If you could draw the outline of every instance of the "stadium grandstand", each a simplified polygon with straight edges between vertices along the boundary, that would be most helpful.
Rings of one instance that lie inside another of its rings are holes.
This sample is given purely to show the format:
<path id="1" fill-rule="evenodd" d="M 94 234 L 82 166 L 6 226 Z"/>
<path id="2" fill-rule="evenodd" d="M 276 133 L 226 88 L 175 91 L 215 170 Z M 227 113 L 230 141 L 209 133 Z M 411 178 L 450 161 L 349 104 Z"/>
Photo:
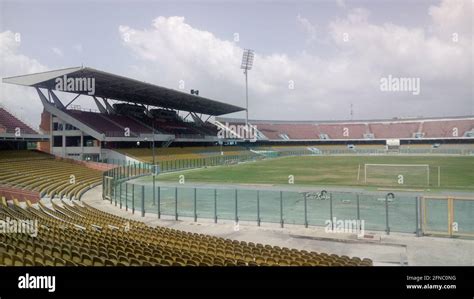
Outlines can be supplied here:
<path id="1" fill-rule="evenodd" d="M 446 153 L 464 157 L 474 153 L 474 116 L 431 118 L 345 121 L 280 121 L 250 120 L 248 128 L 243 120 L 224 116 L 245 109 L 196 95 L 170 89 L 86 67 L 76 67 L 33 74 L 4 78 L 2 82 L 35 88 L 43 107 L 39 133 L 3 107 L 0 112 L 0 219 L 35 220 L 48 229 L 39 231 L 38 237 L 1 235 L 2 242 L 0 263 L 4 265 L 155 266 L 263 266 L 270 265 L 293 266 L 371 266 L 374 261 L 361 255 L 317 252 L 231 239 L 159 226 L 155 227 L 96 208 L 82 198 L 93 193 L 99 201 L 110 201 L 112 208 L 141 213 L 156 213 L 158 219 L 175 220 L 179 217 L 212 218 L 214 222 L 230 220 L 237 224 L 241 220 L 276 223 L 283 227 L 287 224 L 320 226 L 323 220 L 333 213 L 333 201 L 338 210 L 354 208 L 349 193 L 342 199 L 335 193 L 326 198 L 326 192 L 247 189 L 248 182 L 230 191 L 198 183 L 202 189 L 166 185 L 166 174 L 193 168 L 202 168 L 194 173 L 216 165 L 215 170 L 230 164 L 259 165 L 260 160 L 277 157 L 294 156 L 295 172 L 311 166 L 305 160 L 317 155 L 385 154 L 416 153 Z M 411 204 L 400 210 L 399 214 L 411 221 L 401 232 L 419 234 L 418 220 L 410 219 L 414 214 Z M 86 88 L 63 89 L 56 85 L 57 79 L 86 83 L 94 79 L 94 94 Z M 367 195 L 362 202 L 368 212 L 380 208 L 380 195 Z M 287 174 L 279 175 L 279 167 L 271 167 L 262 174 L 252 173 L 270 181 L 272 176 L 287 178 Z M 424 176 L 432 171 L 422 163 L 416 175 L 429 187 L 437 186 Z M 369 224 L 377 230 L 391 230 L 383 225 L 378 210 Z M 97 109 L 85 109 L 74 104 L 79 97 L 88 98 Z M 230 171 L 216 176 L 236 184 L 242 181 Z M 358 164 L 341 172 L 354 182 Z M 472 188 L 468 181 L 452 182 L 446 173 L 446 181 L 460 188 Z M 73 94 L 74 98 L 66 103 L 58 91 Z M 314 171 L 309 169 L 305 176 L 311 180 Z M 345 160 L 339 165 L 351 167 Z M 120 229 L 129 224 L 128 232 Z M 320 166 L 328 175 L 330 169 Z M 392 144 L 399 145 L 394 153 Z M 361 174 L 357 173 L 357 188 Z M 332 161 L 329 157 L 325 162 L 331 165 Z M 438 188 L 441 180 L 438 172 Z M 252 195 L 256 192 L 256 204 Z"/>
<path id="2" fill-rule="evenodd" d="M 379 140 L 393 139 L 397 138 L 403 140 L 424 140 L 428 142 L 431 140 L 467 140 L 474 137 L 474 116 L 459 116 L 461 117 L 404 119 L 380 120 L 335 121 L 279 121 L 253 120 L 249 121 L 251 125 L 259 131 L 259 140 L 266 141 L 339 141 L 356 141 Z M 229 118 L 221 118 L 217 117 L 216 121 L 229 126 L 242 124 L 242 120 Z"/>
<path id="3" fill-rule="evenodd" d="M 157 153 L 163 159 L 170 159 L 239 154 L 246 149 L 238 146 L 217 147 L 217 127 L 209 121 L 209 117 L 243 110 L 237 107 L 88 68 L 81 67 L 22 76 L 5 78 L 4 82 L 30 86 L 36 89 L 44 108 L 41 118 L 40 130 L 46 134 L 40 134 L 2 107 L 0 111 L 0 134 L 1 140 L 0 171 L 0 217 L 2 221 L 34 219 L 44 227 L 34 239 L 30 236 L 2 234 L 1 264 L 17 266 L 68 266 L 72 265 L 91 266 L 208 266 L 213 265 L 242 266 L 275 265 L 298 266 L 364 266 L 373 265 L 371 260 L 332 254 L 318 253 L 220 238 L 159 227 L 151 228 L 140 222 L 132 222 L 127 233 L 119 232 L 117 228 L 130 221 L 101 211 L 78 201 L 86 191 L 102 183 L 102 172 L 116 167 L 109 164 L 91 162 L 107 158 L 107 148 L 116 148 L 115 155 L 145 156 L 147 149 L 139 148 L 140 141 L 148 148 L 151 142 L 158 144 Z M 65 76 L 72 78 L 94 78 L 96 92 L 92 98 L 97 106 L 97 110 L 85 110 L 71 104 L 81 95 L 85 96 L 85 91 L 75 91 L 77 95 L 74 100 L 65 105 L 53 91 L 55 78 Z M 173 142 L 185 147 L 168 147 Z M 188 112 L 184 118 L 179 115 L 182 111 Z M 130 144 L 138 144 L 133 148 L 126 148 Z M 208 115 L 206 120 L 201 119 L 203 114 Z M 46 89 L 47 97 L 40 89 Z M 190 144 L 199 145 L 192 147 L 185 146 Z"/>
<path id="4" fill-rule="evenodd" d="M 82 160 L 97 160 L 107 158 L 107 148 L 139 143 L 149 147 L 152 141 L 159 146 L 168 147 L 172 142 L 205 143 L 210 144 L 218 142 L 217 127 L 208 121 L 211 117 L 241 111 L 243 108 L 208 99 L 197 95 L 193 95 L 85 67 L 77 67 L 6 78 L 2 82 L 32 87 L 35 88 L 44 107 L 40 127 L 50 138 L 50 142 L 39 144 L 42 150 L 58 156 Z M 57 78 L 81 83 L 78 88 L 60 89 L 76 95 L 74 99 L 66 104 L 61 101 L 54 91 L 60 87 L 55 83 Z M 87 97 L 95 102 L 97 109 L 83 109 L 74 103 L 80 96 Z M 94 79 L 94 94 L 90 96 L 90 91 L 85 86 Z M 46 90 L 46 96 L 42 89 Z"/>
<path id="5" fill-rule="evenodd" d="M 360 148 L 386 148 L 387 140 L 398 140 L 401 149 L 407 146 L 441 144 L 445 149 L 451 144 L 472 144 L 474 139 L 474 116 L 466 116 L 439 118 L 417 118 L 380 120 L 330 121 L 285 121 L 249 120 L 249 130 L 238 129 L 245 126 L 245 120 L 221 116 L 245 109 L 199 96 L 166 88 L 86 67 L 75 67 L 39 73 L 3 78 L 4 83 L 35 87 L 44 108 L 41 118 L 40 130 L 45 134 L 37 145 L 40 150 L 60 157 L 89 161 L 137 161 L 152 162 L 154 158 L 161 161 L 202 158 L 220 155 L 257 155 L 254 151 L 267 150 L 269 146 L 282 150 L 291 150 L 296 146 L 301 148 L 342 149 L 349 144 L 356 144 Z M 35 131 L 25 125 L 8 123 L 8 117 L 2 116 L 9 129 L 7 134 L 14 135 L 13 127 L 22 129 L 24 136 Z M 78 88 L 62 89 L 56 84 L 58 78 L 82 83 Z M 86 109 L 74 104 L 79 97 L 89 98 L 97 109 Z M 75 95 L 74 99 L 65 104 L 54 91 L 65 91 Z M 90 95 L 85 85 L 94 78 L 94 94 Z M 245 136 L 245 131 L 252 131 L 252 138 Z"/>

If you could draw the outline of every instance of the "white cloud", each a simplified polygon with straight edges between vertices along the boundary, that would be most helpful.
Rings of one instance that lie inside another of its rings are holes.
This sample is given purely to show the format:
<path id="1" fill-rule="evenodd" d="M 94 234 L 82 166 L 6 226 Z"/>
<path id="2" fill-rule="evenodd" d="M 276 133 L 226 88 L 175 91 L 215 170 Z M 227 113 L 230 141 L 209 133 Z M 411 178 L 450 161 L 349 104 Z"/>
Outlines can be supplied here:
<path id="1" fill-rule="evenodd" d="M 297 20 L 306 32 L 307 36 L 307 38 L 306 40 L 308 43 L 314 41 L 317 37 L 317 30 L 315 26 L 306 18 L 302 17 L 301 15 L 297 15 Z"/>
<path id="2" fill-rule="evenodd" d="M 58 56 L 64 57 L 62 56 L 64 56 L 62 50 L 56 47 L 52 47 L 51 49 L 53 53 L 57 55 Z"/>
<path id="3" fill-rule="evenodd" d="M 336 0 L 336 3 L 338 7 L 343 9 L 347 8 L 347 5 L 345 1 L 343 0 Z"/>
<path id="4" fill-rule="evenodd" d="M 273 53 L 265 55 L 257 52 L 253 69 L 249 74 L 250 117 L 281 119 L 339 119 L 349 117 L 349 106 L 353 103 L 356 118 L 391 117 L 397 115 L 457 115 L 474 114 L 474 106 L 472 90 L 472 31 L 471 27 L 472 9 L 469 1 L 444 1 L 440 5 L 430 7 L 426 12 L 431 18 L 431 24 L 425 28 L 405 26 L 391 23 L 375 24 L 371 21 L 370 11 L 362 9 L 348 9 L 345 17 L 332 20 L 326 27 L 315 27 L 310 20 L 301 16 L 296 18 L 311 39 L 319 43 L 323 40 L 325 45 L 333 49 L 332 54 L 321 57 L 316 46 L 294 55 L 289 55 L 275 49 Z M 124 25 L 119 27 L 122 43 L 136 59 L 125 75 L 172 88 L 178 89 L 180 79 L 185 81 L 185 91 L 200 89 L 200 95 L 240 106 L 245 106 L 244 78 L 240 65 L 243 48 L 233 41 L 220 39 L 211 32 L 195 28 L 182 17 L 157 17 L 149 28 L 139 29 Z M 0 76 L 4 77 L 44 71 L 48 68 L 33 58 L 20 54 L 20 45 L 12 31 L 0 32 Z M 31 123 L 38 124 L 42 108 L 35 89 L 0 83 L 0 102 Z M 380 77 L 393 76 L 420 77 L 422 94 L 414 97 L 408 93 L 384 93 L 380 91 Z M 80 52 L 83 46 L 79 43 L 72 46 L 74 50 Z M 459 41 L 453 42 L 452 32 L 458 33 Z M 288 89 L 292 81 L 295 89 Z M 349 38 L 344 42 L 344 33 Z"/>
<path id="5" fill-rule="evenodd" d="M 472 36 L 472 20 L 474 12 L 474 6 L 472 1 L 466 0 L 462 1 L 444 1 L 438 6 L 431 6 L 429 9 L 429 15 L 432 17 L 433 23 L 437 30 L 441 33 L 445 33 L 449 35 L 453 33 L 458 33 L 465 36 L 468 40 L 470 35 Z"/>
<path id="6" fill-rule="evenodd" d="M 76 52 L 81 53 L 83 51 L 83 47 L 82 44 L 78 43 L 79 44 L 75 44 L 73 47 L 73 48 Z"/>
<path id="7" fill-rule="evenodd" d="M 300 119 L 348 118 L 350 102 L 354 104 L 357 118 L 390 117 L 397 115 L 451 115 L 472 113 L 472 94 L 470 88 L 472 57 L 472 33 L 463 35 L 464 40 L 456 43 L 440 34 L 440 30 L 431 32 L 426 28 L 409 27 L 388 23 L 377 25 L 370 22 L 370 11 L 363 9 L 349 10 L 346 17 L 330 22 L 325 33 L 335 50 L 329 58 L 321 58 L 317 53 L 304 51 L 300 54 L 292 56 L 276 52 L 269 55 L 256 54 L 254 68 L 249 75 L 250 117 L 261 118 Z M 123 26 L 118 27 L 124 44 L 139 61 L 132 69 L 137 77 L 177 89 L 179 80 L 185 80 L 187 92 L 192 88 L 199 89 L 201 95 L 238 105 L 244 106 L 244 79 L 239 67 L 243 48 L 230 41 L 219 39 L 210 32 L 194 28 L 182 17 L 159 17 L 154 20 L 151 28 L 141 30 Z M 438 7 L 428 9 L 433 19 L 432 27 L 459 28 L 459 32 L 470 32 L 463 27 L 471 15 L 456 7 L 465 5 L 459 1 L 453 1 L 449 5 L 444 2 Z M 395 76 L 420 77 L 422 94 L 415 96 L 404 93 L 382 93 L 379 86 L 380 78 L 391 74 Z M 306 29 L 310 37 L 315 36 L 316 29 L 308 19 L 298 16 L 298 20 Z M 295 90 L 288 89 L 290 79 L 294 82 Z M 344 40 L 345 33 L 349 39 Z"/>
<path id="8" fill-rule="evenodd" d="M 41 103 L 35 90 L 29 87 L 24 87 L 10 84 L 0 83 L 0 103 L 16 115 L 36 129 L 40 121 L 40 115 L 43 110 Z M 45 71 L 48 69 L 36 60 L 19 53 L 20 42 L 15 41 L 15 34 L 10 31 L 0 32 L 0 78 Z"/>

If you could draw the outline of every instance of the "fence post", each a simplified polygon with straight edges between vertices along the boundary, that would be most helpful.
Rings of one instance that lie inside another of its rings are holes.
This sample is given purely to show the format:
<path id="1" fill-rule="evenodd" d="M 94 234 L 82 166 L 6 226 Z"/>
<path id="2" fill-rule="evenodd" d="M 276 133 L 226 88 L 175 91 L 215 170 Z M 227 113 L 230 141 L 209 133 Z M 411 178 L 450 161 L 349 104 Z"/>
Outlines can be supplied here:
<path id="1" fill-rule="evenodd" d="M 261 223 L 260 214 L 260 195 L 259 197 L 260 193 L 258 189 L 257 192 L 257 224 L 259 227 Z"/>
<path id="2" fill-rule="evenodd" d="M 122 209 L 122 182 L 120 182 L 119 197 L 120 209 Z"/>
<path id="3" fill-rule="evenodd" d="M 142 208 L 141 216 L 144 217 L 145 215 L 145 187 L 146 186 L 142 185 L 142 189 L 141 204 L 141 210 Z"/>
<path id="4" fill-rule="evenodd" d="M 128 183 L 125 183 L 125 206 L 127 212 L 128 210 Z"/>
<path id="5" fill-rule="evenodd" d="M 134 186 L 136 185 L 132 184 L 132 214 L 134 214 L 135 210 L 134 201 L 135 199 L 134 188 L 135 190 Z"/>
<path id="6" fill-rule="evenodd" d="M 307 229 L 308 227 L 307 210 L 307 193 L 305 192 L 303 193 L 304 199 L 304 224 Z"/>
<path id="7" fill-rule="evenodd" d="M 118 191 L 118 187 L 119 183 L 116 181 L 115 180 L 114 191 L 114 202 L 116 207 L 117 205 L 117 201 Z"/>
<path id="8" fill-rule="evenodd" d="M 175 220 L 178 220 L 178 187 L 175 187 Z"/>
<path id="9" fill-rule="evenodd" d="M 235 222 L 238 223 L 238 200 L 237 189 L 235 189 L 235 193 L 234 197 L 235 201 Z"/>
<path id="10" fill-rule="evenodd" d="M 393 199 L 394 198 L 394 194 L 392 193 L 387 193 L 385 200 L 386 224 L 386 234 L 388 235 L 390 234 L 389 219 L 389 214 L 388 201 L 389 197 Z"/>
<path id="11" fill-rule="evenodd" d="M 416 198 L 416 230 L 415 232 L 417 237 L 421 237 L 422 236 L 421 223 L 421 198 L 422 197 L 418 196 Z"/>
<path id="12" fill-rule="evenodd" d="M 360 195 L 358 194 L 356 194 L 356 198 L 357 210 L 357 218 L 359 225 L 360 226 L 361 226 L 360 217 Z M 358 228 L 361 229 L 361 227 Z"/>
<path id="13" fill-rule="evenodd" d="M 114 193 L 114 188 L 115 180 L 112 178 L 111 178 L 108 183 L 110 187 L 109 186 L 110 192 L 110 202 L 112 205 L 113 197 L 114 196 L 116 196 L 112 193 Z"/>
<path id="14" fill-rule="evenodd" d="M 280 220 L 281 228 L 285 227 L 284 226 L 283 213 L 283 191 L 280 191 Z"/>
<path id="15" fill-rule="evenodd" d="M 156 204 L 155 200 L 156 196 L 156 176 L 157 175 L 153 174 L 153 182 L 152 186 L 153 192 L 152 191 L 153 200 L 152 202 L 154 206 Z M 155 169 L 153 169 L 154 174 L 155 173 Z"/>
<path id="16" fill-rule="evenodd" d="M 330 218 L 332 229 L 332 231 L 334 231 L 334 227 L 333 214 L 333 206 L 332 191 L 329 195 L 330 205 Z"/>
<path id="17" fill-rule="evenodd" d="M 194 222 L 197 222 L 197 190 L 198 189 L 194 188 Z"/>
<path id="18" fill-rule="evenodd" d="M 217 223 L 217 191 L 218 190 L 214 189 L 214 223 Z"/>
<path id="19" fill-rule="evenodd" d="M 159 219 L 161 218 L 161 214 L 160 201 L 160 186 L 158 186 L 158 191 L 157 206 L 157 214 Z"/>

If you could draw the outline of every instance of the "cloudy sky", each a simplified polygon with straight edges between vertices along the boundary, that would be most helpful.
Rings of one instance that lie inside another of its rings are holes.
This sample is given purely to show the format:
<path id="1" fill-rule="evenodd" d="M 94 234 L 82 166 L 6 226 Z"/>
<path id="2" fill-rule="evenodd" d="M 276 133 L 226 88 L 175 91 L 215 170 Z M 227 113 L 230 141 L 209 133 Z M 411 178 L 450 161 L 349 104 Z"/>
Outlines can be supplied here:
<path id="1" fill-rule="evenodd" d="M 350 107 L 352 103 L 354 119 L 426 116 L 474 115 L 473 84 L 473 0 L 339 1 L 113 1 L 10 1 L 0 0 L 0 77 L 5 77 L 82 65 L 150 82 L 177 90 L 182 79 L 185 91 L 199 88 L 201 96 L 241 106 L 245 105 L 244 77 L 240 65 L 243 49 L 250 48 L 256 52 L 254 67 L 249 74 L 249 118 L 260 119 L 306 120 L 350 119 Z M 42 107 L 34 89 L 0 83 L 0 103 L 28 122 L 37 126 Z M 420 80 L 419 94 L 409 91 L 381 91 L 381 80 L 387 77 Z M 78 102 L 85 107 L 93 107 L 91 101 L 85 97 Z M 245 113 L 235 113 L 231 117 L 244 117 Z M 61 94 L 62 98 L 69 99 L 71 95 Z"/>

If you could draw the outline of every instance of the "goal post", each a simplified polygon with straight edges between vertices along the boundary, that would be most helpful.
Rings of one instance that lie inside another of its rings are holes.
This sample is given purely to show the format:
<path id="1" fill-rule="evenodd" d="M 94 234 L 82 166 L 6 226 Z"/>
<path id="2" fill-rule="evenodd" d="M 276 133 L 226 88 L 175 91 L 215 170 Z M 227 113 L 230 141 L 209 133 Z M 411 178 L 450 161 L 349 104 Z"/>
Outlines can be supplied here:
<path id="1" fill-rule="evenodd" d="M 370 185 L 393 186 L 430 186 L 430 166 L 427 164 L 364 164 L 364 183 Z"/>

